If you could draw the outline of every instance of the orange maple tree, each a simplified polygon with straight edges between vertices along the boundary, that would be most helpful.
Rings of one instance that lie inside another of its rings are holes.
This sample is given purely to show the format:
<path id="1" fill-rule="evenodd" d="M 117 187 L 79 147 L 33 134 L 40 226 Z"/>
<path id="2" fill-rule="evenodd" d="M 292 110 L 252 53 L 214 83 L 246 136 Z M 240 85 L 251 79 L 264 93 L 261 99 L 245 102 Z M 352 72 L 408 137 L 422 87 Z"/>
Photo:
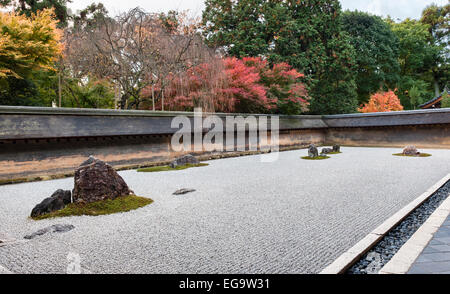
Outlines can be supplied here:
<path id="1" fill-rule="evenodd" d="M 399 111 L 403 110 L 403 106 L 402 106 L 398 97 L 392 90 L 386 92 L 382 91 L 376 93 L 371 96 L 369 102 L 361 106 L 358 111 L 363 113 L 378 112 L 382 112 Z"/>

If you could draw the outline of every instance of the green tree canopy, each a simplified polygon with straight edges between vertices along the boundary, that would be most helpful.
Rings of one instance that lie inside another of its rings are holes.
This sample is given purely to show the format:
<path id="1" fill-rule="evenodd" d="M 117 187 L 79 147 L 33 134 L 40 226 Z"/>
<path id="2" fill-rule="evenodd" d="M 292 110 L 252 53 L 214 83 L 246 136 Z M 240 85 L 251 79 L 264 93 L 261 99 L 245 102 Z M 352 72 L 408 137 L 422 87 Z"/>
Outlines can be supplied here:
<path id="1" fill-rule="evenodd" d="M 360 104 L 367 102 L 371 94 L 375 93 L 382 88 L 386 90 L 390 88 L 394 89 L 399 79 L 399 73 L 400 69 L 398 61 L 399 53 L 399 42 L 397 37 L 392 31 L 390 26 L 380 17 L 357 11 L 346 11 L 342 17 L 343 28 L 350 36 L 350 41 L 356 51 L 357 76 L 356 81 L 357 85 L 358 99 Z"/>
<path id="2" fill-rule="evenodd" d="M 268 2 L 277 2 L 279 1 L 256 0 L 243 0 L 239 1 L 225 0 L 206 0 L 203 14 L 204 34 L 206 38 L 206 42 L 213 47 L 221 47 L 228 54 L 239 58 L 247 56 L 256 56 L 266 54 L 273 37 L 267 30 L 266 25 L 266 17 L 268 6 L 272 6 Z"/>
<path id="3" fill-rule="evenodd" d="M 432 65 L 430 73 L 430 77 L 434 86 L 435 96 L 438 96 L 446 85 L 450 77 L 450 3 L 443 6 L 432 4 L 425 9 L 422 13 L 421 23 L 428 25 L 428 29 L 431 36 L 430 44 L 440 48 L 437 57 Z"/>
<path id="4" fill-rule="evenodd" d="M 401 73 L 401 77 L 398 86 L 398 95 L 403 105 L 408 109 L 415 108 L 411 103 L 411 98 L 408 91 L 416 85 L 422 91 L 426 91 L 431 98 L 433 95 L 433 90 L 431 74 L 434 66 L 439 58 L 442 47 L 432 44 L 432 37 L 429 30 L 429 25 L 416 20 L 407 19 L 400 23 L 395 23 L 391 22 L 392 29 L 399 39 L 400 48 L 399 55 L 399 61 Z"/>
<path id="5" fill-rule="evenodd" d="M 355 78 L 355 51 L 349 43 L 349 37 L 342 29 L 340 22 L 341 8 L 339 1 L 335 0 L 314 0 L 296 1 L 292 0 L 282 1 L 259 0 L 255 1 L 207 0 L 203 15 L 204 33 L 209 45 L 222 48 L 227 54 L 238 57 L 249 56 L 264 56 L 273 63 L 286 62 L 301 72 L 305 74 L 310 86 L 312 99 L 310 108 L 312 112 L 325 114 L 355 112 L 357 107 L 357 100 Z"/>

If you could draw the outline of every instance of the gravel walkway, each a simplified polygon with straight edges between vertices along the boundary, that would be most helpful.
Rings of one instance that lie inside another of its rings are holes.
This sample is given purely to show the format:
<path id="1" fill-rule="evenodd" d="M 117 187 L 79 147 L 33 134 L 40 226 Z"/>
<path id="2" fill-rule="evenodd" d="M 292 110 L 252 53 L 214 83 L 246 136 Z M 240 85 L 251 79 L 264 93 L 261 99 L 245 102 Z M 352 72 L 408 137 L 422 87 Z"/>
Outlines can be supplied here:
<path id="1" fill-rule="evenodd" d="M 152 205 L 131 212 L 107 216 L 91 217 L 86 216 L 37 221 L 33 221 L 27 218 L 34 205 L 50 195 L 58 188 L 70 189 L 74 186 L 71 178 L 51 181 L 0 186 L 0 231 L 22 241 L 0 247 L 0 266 L 17 273 L 64 273 L 69 263 L 68 253 L 80 254 L 83 271 L 95 273 L 317 273 L 388 218 L 450 172 L 450 150 L 426 150 L 434 156 L 426 158 L 408 158 L 391 156 L 400 149 L 380 148 L 344 148 L 343 154 L 333 155 L 331 159 L 316 161 L 301 160 L 300 156 L 306 156 L 307 150 L 281 152 L 278 160 L 272 163 L 261 163 L 259 155 L 210 161 L 210 166 L 160 173 L 138 173 L 134 171 L 119 172 L 137 195 L 150 197 L 156 201 Z M 54 224 L 72 224 L 76 228 L 66 233 L 50 233 L 25 241 L 24 236 Z M 195 192 L 183 195 L 171 195 L 179 188 L 194 188 Z"/>

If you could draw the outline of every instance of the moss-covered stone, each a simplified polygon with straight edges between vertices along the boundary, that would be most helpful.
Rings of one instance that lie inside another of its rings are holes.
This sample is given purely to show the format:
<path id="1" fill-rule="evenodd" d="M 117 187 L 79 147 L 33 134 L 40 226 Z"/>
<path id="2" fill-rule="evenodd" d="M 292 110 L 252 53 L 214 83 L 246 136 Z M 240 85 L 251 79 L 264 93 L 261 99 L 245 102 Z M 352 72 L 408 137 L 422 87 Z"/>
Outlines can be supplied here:
<path id="1" fill-rule="evenodd" d="M 169 166 L 157 166 L 145 168 L 141 168 L 136 171 L 141 172 L 154 172 L 169 171 L 182 170 L 190 168 L 195 167 L 207 166 L 209 164 L 205 163 L 201 163 L 197 164 L 189 164 L 178 166 L 177 166 L 174 168 L 173 168 Z"/>
<path id="2" fill-rule="evenodd" d="M 154 201 L 149 198 L 141 197 L 134 195 L 124 196 L 118 197 L 112 200 L 110 199 L 89 203 L 86 204 L 74 203 L 69 204 L 63 209 L 46 214 L 35 217 L 33 217 L 34 220 L 38 220 L 50 218 L 61 217 L 76 216 L 87 215 L 94 216 L 112 214 L 121 212 L 125 212 L 137 209 L 145 206 L 152 203 Z"/>
<path id="3" fill-rule="evenodd" d="M 310 160 L 322 160 L 330 158 L 329 156 L 323 156 L 313 157 L 305 156 L 300 158 L 303 158 L 301 159 Z"/>
<path id="4" fill-rule="evenodd" d="M 392 154 L 395 156 L 410 157 L 429 157 L 433 155 L 426 153 L 421 153 L 418 155 L 407 155 L 402 153 L 398 153 L 396 154 Z"/>

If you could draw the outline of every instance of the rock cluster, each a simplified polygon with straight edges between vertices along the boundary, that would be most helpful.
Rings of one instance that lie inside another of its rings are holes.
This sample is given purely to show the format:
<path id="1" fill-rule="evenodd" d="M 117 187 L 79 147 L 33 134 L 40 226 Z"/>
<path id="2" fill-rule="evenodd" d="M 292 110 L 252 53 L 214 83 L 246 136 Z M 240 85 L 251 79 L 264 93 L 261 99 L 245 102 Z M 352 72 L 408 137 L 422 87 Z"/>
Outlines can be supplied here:
<path id="1" fill-rule="evenodd" d="M 31 213 L 31 217 L 35 217 L 52 212 L 58 210 L 62 209 L 68 204 L 72 202 L 71 191 L 69 190 L 64 190 L 58 189 L 60 190 L 55 191 L 51 196 L 45 199 L 40 203 L 34 207 Z"/>
<path id="2" fill-rule="evenodd" d="M 333 145 L 333 147 L 331 148 L 322 148 L 320 155 L 320 156 L 324 156 L 333 152 L 340 152 L 340 146 L 338 145 Z M 308 157 L 313 158 L 315 158 L 319 156 L 318 149 L 314 144 L 310 144 L 308 148 Z"/>
<path id="3" fill-rule="evenodd" d="M 90 155 L 89 159 L 82 163 L 75 172 L 74 187 L 73 191 L 58 190 L 50 197 L 45 199 L 39 204 L 34 207 L 31 213 L 31 217 L 35 217 L 62 209 L 68 204 L 73 202 L 78 203 L 89 203 L 107 199 L 114 199 L 118 197 L 133 194 L 121 176 L 108 164 Z"/>
<path id="4" fill-rule="evenodd" d="M 198 159 L 194 156 L 190 154 L 186 154 L 188 155 L 185 155 L 175 159 L 175 160 L 170 163 L 170 167 L 172 168 L 176 168 L 178 166 L 182 166 L 188 164 L 199 164 L 199 163 Z"/>
<path id="5" fill-rule="evenodd" d="M 75 172 L 75 183 L 73 191 L 73 201 L 77 203 L 87 203 L 110 199 L 114 199 L 118 197 L 133 194 L 121 176 L 108 164 L 96 158 L 91 156 L 87 161 L 83 162 Z"/>
<path id="6" fill-rule="evenodd" d="M 403 150 L 402 154 L 404 155 L 411 156 L 419 156 L 420 154 L 420 153 L 415 146 L 406 146 Z"/>

